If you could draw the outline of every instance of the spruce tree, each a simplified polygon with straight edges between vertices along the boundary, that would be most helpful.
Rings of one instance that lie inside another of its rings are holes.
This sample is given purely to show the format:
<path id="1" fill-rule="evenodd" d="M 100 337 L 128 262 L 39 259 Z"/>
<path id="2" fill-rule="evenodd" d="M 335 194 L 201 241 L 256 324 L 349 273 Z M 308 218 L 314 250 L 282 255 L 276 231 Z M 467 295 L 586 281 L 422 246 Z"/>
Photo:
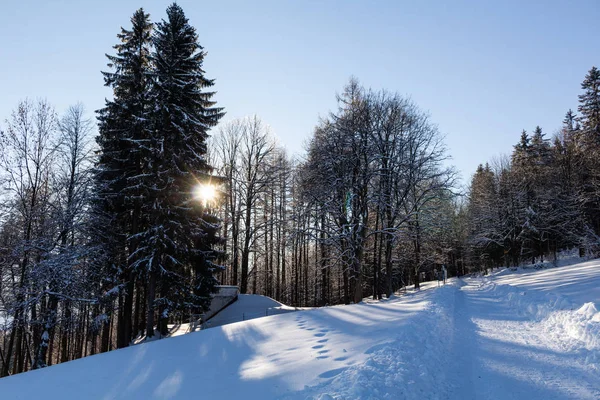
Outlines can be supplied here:
<path id="1" fill-rule="evenodd" d="M 581 127 L 581 135 L 582 139 L 579 151 L 582 162 L 580 181 L 582 185 L 580 192 L 583 206 L 588 220 L 597 236 L 600 232 L 600 188 L 600 71 L 596 67 L 592 67 L 581 84 L 584 93 L 579 96 L 579 107 Z"/>
<path id="2" fill-rule="evenodd" d="M 537 160 L 536 164 L 543 164 L 549 162 L 548 158 L 549 156 L 550 146 L 548 140 L 544 137 L 545 135 L 542 131 L 541 127 L 537 126 L 535 127 L 531 140 L 531 156 Z"/>
<path id="3" fill-rule="evenodd" d="M 581 84 L 584 93 L 578 96 L 580 104 L 578 110 L 581 114 L 582 129 L 583 128 L 588 140 L 596 145 L 600 144 L 600 71 L 596 67 L 592 67 Z"/>
<path id="4" fill-rule="evenodd" d="M 140 8 L 131 18 L 132 30 L 121 29 L 119 36 L 120 43 L 114 46 L 117 55 L 107 55 L 112 72 L 103 72 L 106 86 L 113 88 L 113 100 L 107 100 L 104 108 L 98 111 L 99 129 L 98 143 L 100 152 L 96 178 L 98 197 L 96 204 L 97 232 L 103 242 L 106 273 L 111 276 L 105 280 L 112 286 L 118 284 L 119 306 L 117 340 L 117 347 L 126 347 L 133 337 L 132 314 L 134 283 L 137 276 L 144 280 L 144 271 L 140 269 L 137 254 L 137 238 L 144 226 L 141 206 L 147 197 L 148 175 L 144 169 L 145 161 L 148 157 L 148 96 L 151 82 L 149 77 L 151 36 L 152 26 L 148 15 Z"/>
<path id="5" fill-rule="evenodd" d="M 151 99 L 154 105 L 151 119 L 153 128 L 150 140 L 152 154 L 147 165 L 153 184 L 149 193 L 150 201 L 145 202 L 143 212 L 150 216 L 149 228 L 141 235 L 140 254 L 149 272 L 147 328 L 147 335 L 152 336 L 155 304 L 159 309 L 159 330 L 166 334 L 166 321 L 172 313 L 184 310 L 198 312 L 207 307 L 216 281 L 213 275 L 219 268 L 214 261 L 217 254 L 212 246 L 218 241 L 217 232 L 219 222 L 204 205 L 194 198 L 194 188 L 200 183 L 208 183 L 212 169 L 206 160 L 208 130 L 215 125 L 224 114 L 221 108 L 214 107 L 213 92 L 205 90 L 213 85 L 213 80 L 206 79 L 202 67 L 205 53 L 199 43 L 196 31 L 188 22 L 181 7 L 175 3 L 167 8 L 167 18 L 156 25 L 153 37 L 153 83 Z"/>
<path id="6" fill-rule="evenodd" d="M 512 157 L 512 161 L 517 164 L 522 162 L 526 159 L 530 149 L 530 139 L 525 129 L 524 131 L 523 129 L 520 140 L 518 144 L 514 146 L 514 151 Z"/>
<path id="7" fill-rule="evenodd" d="M 472 256 L 479 260 L 492 257 L 495 258 L 502 254 L 504 243 L 504 233 L 497 217 L 498 214 L 496 210 L 497 190 L 495 183 L 496 178 L 494 173 L 486 162 L 485 166 L 480 164 L 472 178 L 469 193 L 468 209 L 470 224 L 469 228 L 473 235 L 471 241 L 473 252 Z"/>

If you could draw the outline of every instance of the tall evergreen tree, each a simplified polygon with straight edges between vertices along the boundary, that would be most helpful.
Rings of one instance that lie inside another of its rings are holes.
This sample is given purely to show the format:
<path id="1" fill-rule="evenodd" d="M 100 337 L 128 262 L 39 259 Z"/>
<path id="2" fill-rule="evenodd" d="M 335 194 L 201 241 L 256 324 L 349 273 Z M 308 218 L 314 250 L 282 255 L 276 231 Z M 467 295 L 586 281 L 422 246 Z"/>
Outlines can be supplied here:
<path id="1" fill-rule="evenodd" d="M 554 158 L 556 162 L 555 169 L 557 170 L 559 181 L 564 191 L 575 194 L 575 188 L 579 183 L 581 167 L 581 157 L 577 155 L 580 138 L 579 137 L 580 129 L 576 121 L 576 117 L 572 110 L 569 110 L 565 116 L 562 127 L 554 141 Z"/>
<path id="2" fill-rule="evenodd" d="M 173 4 L 167 8 L 167 19 L 157 24 L 153 37 L 154 51 L 151 55 L 154 67 L 151 100 L 154 105 L 151 119 L 153 128 L 149 143 L 152 151 L 146 166 L 153 183 L 143 210 L 150 219 L 148 229 L 141 233 L 138 254 L 149 275 L 147 318 L 147 336 L 153 336 L 155 304 L 159 309 L 159 330 L 166 334 L 166 322 L 171 313 L 183 310 L 201 310 L 209 305 L 211 292 L 216 282 L 213 273 L 220 268 L 214 262 L 217 253 L 212 247 L 219 239 L 216 234 L 219 224 L 217 218 L 211 214 L 209 209 L 194 198 L 194 188 L 200 183 L 209 183 L 212 168 L 206 160 L 208 130 L 215 125 L 224 114 L 222 108 L 214 107 L 215 103 L 212 99 L 214 93 L 205 90 L 213 85 L 213 81 L 205 78 L 202 66 L 206 54 L 199 43 L 196 31 L 189 23 L 180 6 Z"/>
<path id="3" fill-rule="evenodd" d="M 596 234 L 600 234 L 600 203 L 599 199 L 600 191 L 600 163 L 599 159 L 600 153 L 600 70 L 592 66 L 581 85 L 584 92 L 579 97 L 579 105 L 578 109 L 580 113 L 581 131 L 582 142 L 579 150 L 583 161 L 581 171 L 582 190 L 581 191 L 582 199 L 586 216 Z"/>
<path id="4" fill-rule="evenodd" d="M 112 72 L 103 72 L 106 86 L 113 88 L 114 98 L 106 101 L 106 106 L 98 111 L 100 156 L 97 171 L 98 198 L 96 215 L 100 222 L 97 226 L 99 237 L 103 238 L 104 249 L 108 266 L 107 274 L 116 275 L 109 285 L 119 285 L 119 304 L 117 346 L 124 347 L 128 345 L 133 336 L 132 315 L 134 284 L 137 275 L 144 279 L 144 271 L 139 271 L 136 255 L 138 235 L 145 225 L 142 220 L 141 207 L 147 197 L 148 177 L 143 163 L 149 158 L 148 135 L 148 96 L 151 82 L 149 78 L 151 34 L 153 26 L 143 9 L 138 9 L 131 18 L 132 30 L 122 29 L 118 37 L 122 43 L 115 45 L 116 55 L 107 55 Z M 110 236 L 105 236 L 106 232 L 111 232 Z"/>
<path id="5" fill-rule="evenodd" d="M 530 141 L 531 141 L 525 129 L 524 131 L 523 129 L 520 140 L 518 144 L 514 146 L 514 151 L 512 157 L 513 163 L 518 164 L 524 162 L 528 155 L 530 148 Z"/>
<path id="6" fill-rule="evenodd" d="M 581 114 L 582 127 L 588 140 L 595 144 L 600 144 L 600 71 L 596 67 L 592 67 L 581 84 L 584 93 L 579 96 L 579 105 L 578 110 Z"/>

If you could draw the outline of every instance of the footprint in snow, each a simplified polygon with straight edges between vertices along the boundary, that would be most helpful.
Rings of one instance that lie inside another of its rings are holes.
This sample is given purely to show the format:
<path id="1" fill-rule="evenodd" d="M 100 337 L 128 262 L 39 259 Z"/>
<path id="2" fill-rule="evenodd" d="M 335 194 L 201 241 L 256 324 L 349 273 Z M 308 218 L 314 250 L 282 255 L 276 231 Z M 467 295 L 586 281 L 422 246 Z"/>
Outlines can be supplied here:
<path id="1" fill-rule="evenodd" d="M 326 378 L 324 379 L 331 378 L 332 378 L 338 375 L 348 368 L 344 367 L 343 368 L 339 368 L 330 370 L 323 373 L 318 376 L 321 378 Z"/>

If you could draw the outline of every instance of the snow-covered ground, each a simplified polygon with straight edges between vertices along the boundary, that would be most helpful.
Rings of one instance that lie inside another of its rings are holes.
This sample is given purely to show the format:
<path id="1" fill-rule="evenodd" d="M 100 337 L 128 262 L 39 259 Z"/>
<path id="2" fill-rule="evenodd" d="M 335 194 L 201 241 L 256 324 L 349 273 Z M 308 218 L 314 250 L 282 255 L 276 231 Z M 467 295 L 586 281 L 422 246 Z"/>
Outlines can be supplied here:
<path id="1" fill-rule="evenodd" d="M 91 357 L 7 378 L 0 379 L 0 398 L 91 399 L 176 399 L 206 398 L 211 399 L 451 399 L 599 399 L 600 395 L 600 317 L 596 309 L 600 304 L 600 260 L 570 266 L 538 271 L 505 271 L 481 278 L 454 279 L 439 289 L 430 282 L 423 290 L 384 301 L 300 311 L 235 323 Z"/>
<path id="2" fill-rule="evenodd" d="M 542 270 L 521 269 L 514 271 L 507 269 L 493 275 L 494 281 L 498 284 L 506 284 L 519 287 L 529 291 L 551 293 L 564 296 L 576 303 L 582 304 L 589 301 L 595 301 L 596 305 L 600 306 L 600 260 L 597 259 L 586 262 L 572 264 L 565 267 L 557 268 L 550 268 Z"/>
<path id="3" fill-rule="evenodd" d="M 237 322 L 273 315 L 288 313 L 297 310 L 293 307 L 290 307 L 282 304 L 269 297 L 257 295 L 251 295 L 239 294 L 236 302 L 221 311 L 206 323 L 206 327 L 214 327 Z"/>
<path id="4" fill-rule="evenodd" d="M 239 294 L 236 301 L 223 309 L 202 325 L 203 329 L 212 328 L 228 324 L 259 318 L 287 313 L 300 310 L 297 308 L 284 305 L 269 297 L 258 295 Z M 169 326 L 170 330 L 170 337 L 180 336 L 191 332 L 201 330 L 200 324 L 190 326 L 190 322 L 174 326 Z M 135 342 L 140 342 L 143 338 Z"/>

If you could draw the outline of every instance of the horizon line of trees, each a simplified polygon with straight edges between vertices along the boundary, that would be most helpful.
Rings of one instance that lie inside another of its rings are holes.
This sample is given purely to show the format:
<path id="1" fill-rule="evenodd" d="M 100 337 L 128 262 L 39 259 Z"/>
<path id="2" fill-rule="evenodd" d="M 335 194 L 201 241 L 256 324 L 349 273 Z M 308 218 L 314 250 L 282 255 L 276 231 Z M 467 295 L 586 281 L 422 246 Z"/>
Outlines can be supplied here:
<path id="1" fill-rule="evenodd" d="M 598 255 L 600 247 L 600 70 L 592 66 L 581 85 L 583 93 L 579 97 L 578 115 L 571 110 L 567 111 L 560 130 L 549 140 L 538 125 L 530 135 L 524 129 L 519 140 L 510 156 L 501 157 L 493 162 L 480 165 L 472 178 L 465 207 L 461 210 L 467 223 L 466 243 L 472 264 L 478 262 L 485 267 L 516 266 L 529 259 L 532 264 L 549 259 L 555 260 L 560 249 L 578 248 L 580 256 Z"/>
<path id="2" fill-rule="evenodd" d="M 277 143 L 267 126 L 256 116 L 233 120 L 221 126 L 211 140 L 211 160 L 218 174 L 225 178 L 222 195 L 223 249 L 229 256 L 219 277 L 221 282 L 240 286 L 241 292 L 264 294 L 294 306 L 318 306 L 362 301 L 366 295 L 389 296 L 405 285 L 419 283 L 420 272 L 456 260 L 452 254 L 451 236 L 456 172 L 445 164 L 449 157 L 438 129 L 414 103 L 398 94 L 364 88 L 353 77 L 338 97 L 338 109 L 319 122 L 310 141 L 305 159 L 293 161 Z"/>

